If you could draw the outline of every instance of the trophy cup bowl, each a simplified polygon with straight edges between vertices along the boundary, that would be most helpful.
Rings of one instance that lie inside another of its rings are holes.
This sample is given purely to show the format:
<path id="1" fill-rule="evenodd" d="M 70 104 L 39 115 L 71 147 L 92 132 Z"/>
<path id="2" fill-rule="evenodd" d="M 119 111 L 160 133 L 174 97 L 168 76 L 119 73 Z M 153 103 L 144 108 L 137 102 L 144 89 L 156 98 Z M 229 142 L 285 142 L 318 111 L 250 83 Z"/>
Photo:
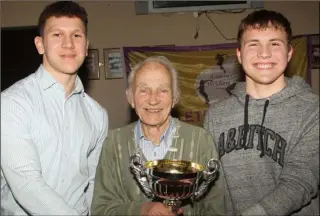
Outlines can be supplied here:
<path id="1" fill-rule="evenodd" d="M 182 200 L 190 198 L 192 201 L 200 198 L 207 190 L 211 182 L 214 180 L 219 169 L 219 164 L 216 160 L 212 159 L 208 161 L 206 169 L 201 165 L 190 161 L 178 160 L 162 160 L 148 161 L 143 163 L 139 154 L 135 154 L 131 156 L 130 165 L 135 176 L 147 197 L 152 199 L 156 197 L 163 199 L 163 202 L 175 215 L 182 204 Z"/>

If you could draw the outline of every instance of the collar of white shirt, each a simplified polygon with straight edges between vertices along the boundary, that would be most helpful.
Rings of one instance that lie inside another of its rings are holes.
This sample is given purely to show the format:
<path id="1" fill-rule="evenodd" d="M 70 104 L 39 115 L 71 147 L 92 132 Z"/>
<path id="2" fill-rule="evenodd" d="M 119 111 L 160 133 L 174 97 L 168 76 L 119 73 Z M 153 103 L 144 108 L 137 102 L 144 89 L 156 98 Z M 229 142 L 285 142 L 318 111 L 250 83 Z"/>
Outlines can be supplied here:
<path id="1" fill-rule="evenodd" d="M 40 81 L 41 87 L 42 85 L 43 90 L 46 90 L 57 84 L 58 85 L 59 85 L 63 88 L 61 84 L 57 82 L 57 80 L 46 70 L 42 64 L 41 64 L 37 71 L 35 72 L 36 76 Z M 78 76 L 76 77 L 75 90 L 74 89 L 73 93 L 81 93 L 83 96 L 84 92 L 84 88 L 80 78 Z"/>

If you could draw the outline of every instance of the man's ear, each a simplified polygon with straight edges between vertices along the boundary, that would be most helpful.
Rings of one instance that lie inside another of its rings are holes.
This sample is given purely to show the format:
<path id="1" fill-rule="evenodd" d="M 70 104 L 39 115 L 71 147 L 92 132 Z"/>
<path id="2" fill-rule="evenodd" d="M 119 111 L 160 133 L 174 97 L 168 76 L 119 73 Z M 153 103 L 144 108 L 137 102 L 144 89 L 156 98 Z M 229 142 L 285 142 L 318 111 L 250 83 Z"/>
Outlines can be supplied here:
<path id="1" fill-rule="evenodd" d="M 43 38 L 39 36 L 36 36 L 34 40 L 35 45 L 37 50 L 40 55 L 44 54 L 45 52 L 43 42 Z"/>
<path id="2" fill-rule="evenodd" d="M 180 92 L 179 90 L 178 92 L 175 92 L 177 93 L 173 96 L 173 100 L 172 107 L 173 109 L 178 102 L 179 102 Z"/>
<path id="3" fill-rule="evenodd" d="M 85 56 L 89 55 L 88 54 L 89 44 L 89 40 L 87 38 L 86 43 L 86 55 Z"/>
<path id="4" fill-rule="evenodd" d="M 289 46 L 288 50 L 289 48 L 288 53 L 288 63 L 291 59 L 294 51 L 293 50 L 293 49 L 292 45 L 289 45 Z"/>
<path id="5" fill-rule="evenodd" d="M 126 95 L 128 103 L 130 104 L 132 108 L 136 108 L 135 107 L 133 99 L 132 90 L 133 89 L 129 88 L 126 90 Z"/>
<path id="6" fill-rule="evenodd" d="M 241 60 L 241 52 L 239 48 L 237 48 L 236 51 L 237 58 L 239 63 L 241 64 L 242 63 Z"/>

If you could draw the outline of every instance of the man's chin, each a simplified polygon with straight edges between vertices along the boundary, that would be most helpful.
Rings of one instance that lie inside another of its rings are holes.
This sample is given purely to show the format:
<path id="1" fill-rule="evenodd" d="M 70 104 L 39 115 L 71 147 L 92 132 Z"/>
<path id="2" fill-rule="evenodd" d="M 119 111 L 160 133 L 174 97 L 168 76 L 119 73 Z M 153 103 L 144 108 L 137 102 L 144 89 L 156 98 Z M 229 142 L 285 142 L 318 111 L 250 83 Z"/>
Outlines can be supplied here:
<path id="1" fill-rule="evenodd" d="M 143 124 L 148 127 L 161 127 L 165 122 L 158 120 L 143 120 L 142 123 Z"/>
<path id="2" fill-rule="evenodd" d="M 69 75 L 73 75 L 77 74 L 79 68 L 77 67 L 71 67 L 69 68 L 65 68 L 64 70 L 60 70 L 65 74 Z"/>
<path id="3" fill-rule="evenodd" d="M 146 121 L 148 122 L 144 122 L 142 123 L 146 126 L 153 127 L 161 126 L 163 124 L 160 122 L 150 122 Z"/>
<path id="4" fill-rule="evenodd" d="M 77 71 L 65 71 L 64 74 L 70 75 L 74 75 L 77 74 Z"/>

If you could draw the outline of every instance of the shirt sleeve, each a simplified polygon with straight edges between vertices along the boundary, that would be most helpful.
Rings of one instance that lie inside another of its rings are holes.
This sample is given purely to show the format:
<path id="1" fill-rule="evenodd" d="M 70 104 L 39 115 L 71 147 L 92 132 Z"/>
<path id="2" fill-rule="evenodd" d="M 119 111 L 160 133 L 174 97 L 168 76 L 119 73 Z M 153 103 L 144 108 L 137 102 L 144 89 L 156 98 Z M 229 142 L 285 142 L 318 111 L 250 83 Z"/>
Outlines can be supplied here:
<path id="1" fill-rule="evenodd" d="M 319 110 L 313 112 L 308 118 L 307 123 L 302 126 L 300 131 L 296 133 L 297 135 L 295 143 L 290 143 L 294 146 L 285 160 L 283 168 L 276 187 L 273 192 L 269 194 L 253 206 L 242 213 L 241 215 L 289 215 L 298 210 L 310 202 L 312 198 L 316 196 L 318 192 L 319 182 Z"/>
<path id="2" fill-rule="evenodd" d="M 89 185 L 86 194 L 88 206 L 91 207 L 92 200 L 94 187 L 94 181 L 96 172 L 96 168 L 98 163 L 101 151 L 102 146 L 107 135 L 108 131 L 108 116 L 107 112 L 103 109 L 103 115 L 101 120 L 101 124 L 99 134 L 99 138 L 98 136 L 97 142 L 94 148 L 90 153 L 88 157 L 89 180 Z"/>
<path id="3" fill-rule="evenodd" d="M 6 181 L 15 199 L 22 207 L 25 211 L 32 215 L 79 215 L 79 213 L 68 205 L 43 179 L 39 155 L 37 147 L 33 141 L 30 132 L 30 126 L 32 123 L 32 109 L 30 104 L 23 97 L 3 97 L 2 94 L 1 103 L 1 167 Z"/>

